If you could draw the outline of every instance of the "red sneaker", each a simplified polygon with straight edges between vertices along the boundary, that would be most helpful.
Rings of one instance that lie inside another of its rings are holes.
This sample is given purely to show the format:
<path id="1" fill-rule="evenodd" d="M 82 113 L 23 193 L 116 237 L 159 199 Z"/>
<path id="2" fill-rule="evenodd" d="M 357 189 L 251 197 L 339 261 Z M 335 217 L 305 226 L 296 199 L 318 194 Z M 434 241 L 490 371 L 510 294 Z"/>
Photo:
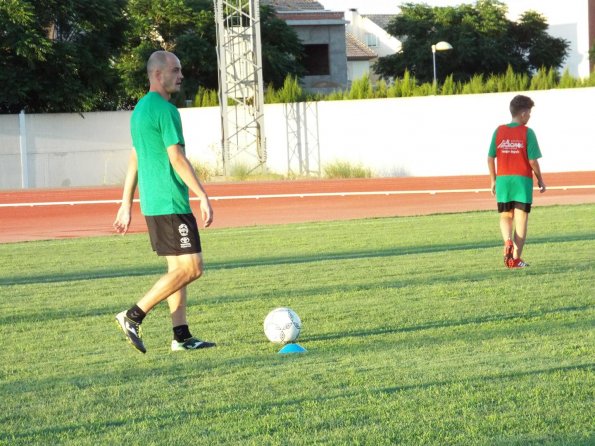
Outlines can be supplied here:
<path id="1" fill-rule="evenodd" d="M 504 251 L 504 264 L 505 266 L 510 268 L 512 264 L 513 258 L 513 254 L 514 246 L 512 240 L 508 240 L 505 242 Z"/>
<path id="2" fill-rule="evenodd" d="M 529 266 L 529 264 L 525 263 L 522 259 L 518 258 L 519 259 L 512 259 L 511 263 L 509 267 L 510 268 L 515 269 L 520 268 L 524 268 Z"/>

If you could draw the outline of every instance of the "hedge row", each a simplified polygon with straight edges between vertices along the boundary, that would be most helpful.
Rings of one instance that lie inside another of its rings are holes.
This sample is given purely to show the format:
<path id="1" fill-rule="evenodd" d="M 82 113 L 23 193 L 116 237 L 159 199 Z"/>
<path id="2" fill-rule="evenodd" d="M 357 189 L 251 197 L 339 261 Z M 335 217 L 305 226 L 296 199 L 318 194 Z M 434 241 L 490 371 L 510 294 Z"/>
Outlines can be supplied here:
<path id="1" fill-rule="evenodd" d="M 505 74 L 485 76 L 481 74 L 476 75 L 466 82 L 455 82 L 452 75 L 448 76 L 443 84 L 425 83 L 419 83 L 407 70 L 402 78 L 397 78 L 391 83 L 381 80 L 373 84 L 368 75 L 352 82 L 351 88 L 347 90 L 339 90 L 325 95 L 308 93 L 303 90 L 296 78 L 287 77 L 282 88 L 276 90 L 271 85 L 265 90 L 265 103 L 288 103 L 310 101 L 322 101 L 387 98 L 439 95 L 473 94 L 541 90 L 561 88 L 579 88 L 595 86 L 595 72 L 591 74 L 589 78 L 579 79 L 572 77 L 567 70 L 560 76 L 554 68 L 548 69 L 542 68 L 531 77 L 526 74 L 516 74 L 509 65 Z M 217 91 L 200 88 L 197 93 L 193 102 L 194 107 L 218 106 L 219 101 Z"/>

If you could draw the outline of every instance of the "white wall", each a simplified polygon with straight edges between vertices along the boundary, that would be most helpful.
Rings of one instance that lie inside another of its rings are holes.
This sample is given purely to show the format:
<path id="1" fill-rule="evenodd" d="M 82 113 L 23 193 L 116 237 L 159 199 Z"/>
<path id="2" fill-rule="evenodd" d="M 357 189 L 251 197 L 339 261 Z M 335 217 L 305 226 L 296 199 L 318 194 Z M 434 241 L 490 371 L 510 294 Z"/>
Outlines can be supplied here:
<path id="1" fill-rule="evenodd" d="M 507 106 L 515 93 L 488 94 L 323 102 L 317 103 L 318 117 L 310 114 L 306 122 L 302 121 L 298 124 L 311 135 L 317 133 L 320 149 L 320 166 L 339 160 L 361 164 L 372 169 L 379 176 L 411 175 L 426 176 L 487 174 L 486 157 L 492 134 L 497 125 L 511 121 Z M 83 114 L 43 114 L 26 116 L 30 187 L 94 186 L 120 184 L 123 180 L 131 144 L 129 133 L 130 112 L 99 112 Z M 529 126 L 535 130 L 543 153 L 541 164 L 544 172 L 595 171 L 595 149 L 592 134 L 592 114 L 579 112 L 595 102 L 595 88 L 584 88 L 526 92 L 536 103 Z M 220 123 L 219 108 L 181 108 L 188 156 L 213 167 L 219 166 Z M 284 104 L 265 105 L 265 129 L 269 170 L 283 174 L 288 171 L 288 141 L 292 145 Z M 0 115 L 0 189 L 17 189 L 21 187 L 18 127 L 18 115 Z"/>
<path id="2" fill-rule="evenodd" d="M 348 60 L 347 64 L 347 68 L 348 80 L 351 82 L 358 80 L 362 78 L 366 75 L 369 75 L 372 70 L 370 64 L 374 61 L 362 60 L 354 60 L 350 61 Z"/>
<path id="3" fill-rule="evenodd" d="M 507 106 L 514 95 L 508 92 L 496 94 L 447 96 L 335 102 L 323 102 L 319 104 L 321 159 L 323 165 L 335 159 L 344 159 L 361 163 L 372 168 L 380 175 L 389 175 L 399 172 L 414 176 L 485 174 L 487 151 L 495 126 L 511 121 Z M 590 104 L 595 98 L 595 88 L 586 89 L 535 91 L 527 93 L 536 103 L 529 126 L 535 130 L 543 153 L 542 167 L 546 171 L 568 171 L 595 170 L 595 149 L 592 136 L 590 114 L 577 112 L 579 104 Z"/>

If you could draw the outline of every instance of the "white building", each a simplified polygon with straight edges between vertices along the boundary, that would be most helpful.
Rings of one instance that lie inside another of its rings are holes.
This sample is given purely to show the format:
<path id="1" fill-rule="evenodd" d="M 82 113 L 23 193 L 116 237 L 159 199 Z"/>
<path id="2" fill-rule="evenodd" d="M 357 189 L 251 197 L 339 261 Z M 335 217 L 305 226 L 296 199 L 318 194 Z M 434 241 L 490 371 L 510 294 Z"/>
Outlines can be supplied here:
<path id="1" fill-rule="evenodd" d="M 595 0 L 569 0 L 565 1 L 523 0 L 502 0 L 508 7 L 508 16 L 510 20 L 516 21 L 522 13 L 528 10 L 536 11 L 545 17 L 549 26 L 548 32 L 554 37 L 561 37 L 570 43 L 568 56 L 561 70 L 568 69 L 571 75 L 582 78 L 590 76 L 591 65 L 589 61 L 589 49 L 595 46 Z M 348 21 L 351 9 L 356 9 L 361 16 L 376 14 L 399 14 L 399 0 L 318 0 L 327 9 L 337 11 L 344 10 Z M 411 3 L 423 3 L 433 6 L 454 6 L 462 4 L 474 4 L 476 0 L 406 0 Z M 366 42 L 365 38 L 360 40 Z"/>
<path id="2" fill-rule="evenodd" d="M 351 9 L 345 12 L 345 18 L 347 22 L 346 29 L 347 33 L 348 79 L 352 81 L 362 77 L 365 73 L 369 74 L 372 80 L 376 80 L 372 68 L 378 57 L 382 57 L 393 54 L 401 50 L 401 42 L 396 38 L 388 33 L 385 28 L 392 16 L 388 14 L 378 14 L 366 16 L 361 15 L 357 9 Z M 364 52 L 366 46 L 374 56 L 367 59 L 363 57 L 357 58 L 350 54 L 360 54 Z"/>

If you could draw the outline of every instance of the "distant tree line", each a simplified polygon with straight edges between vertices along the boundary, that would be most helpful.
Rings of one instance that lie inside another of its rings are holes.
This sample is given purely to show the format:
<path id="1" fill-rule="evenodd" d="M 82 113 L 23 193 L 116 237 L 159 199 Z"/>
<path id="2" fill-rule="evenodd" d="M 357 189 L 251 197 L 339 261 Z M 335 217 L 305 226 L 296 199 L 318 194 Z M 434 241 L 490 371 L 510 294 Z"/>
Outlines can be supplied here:
<path id="1" fill-rule="evenodd" d="M 71 112 L 130 109 L 147 90 L 145 63 L 150 53 L 159 49 L 174 51 L 182 62 L 185 79 L 182 90 L 174 100 L 180 106 L 190 99 L 195 106 L 212 105 L 217 102 L 217 64 L 213 0 L 0 0 L 0 109 L 0 113 L 37 112 Z M 277 17 L 270 6 L 261 5 L 262 53 L 267 102 L 289 102 L 289 98 L 334 99 L 407 95 L 411 91 L 433 94 L 454 94 L 482 88 L 492 91 L 500 76 L 513 74 L 522 78 L 529 87 L 545 73 L 569 84 L 568 76 L 558 76 L 555 70 L 562 66 L 568 52 L 568 42 L 548 35 L 546 19 L 532 11 L 525 12 L 517 23 L 506 19 L 506 6 L 498 0 L 479 0 L 473 5 L 464 4 L 454 7 L 433 7 L 423 4 L 404 3 L 400 13 L 389 24 L 388 31 L 403 42 L 402 52 L 380 58 L 374 68 L 384 80 L 372 86 L 368 80 L 355 82 L 350 90 L 325 96 L 309 95 L 301 90 L 299 80 L 306 72 L 302 65 L 303 47 L 294 30 Z M 429 84 L 433 77 L 430 47 L 439 41 L 448 41 L 454 50 L 437 53 L 440 81 L 435 85 Z"/>
<path id="2" fill-rule="evenodd" d="M 52 0 L 0 0 L 0 113 L 17 113 L 23 109 L 29 112 L 66 112 L 126 109 L 132 107 L 148 88 L 145 66 L 148 56 L 155 50 L 163 49 L 175 52 L 181 60 L 184 77 L 183 89 L 174 100 L 181 104 L 195 95 L 199 87 L 214 89 L 217 85 L 216 37 L 213 0 L 96 0 L 74 1 Z M 287 75 L 302 76 L 304 72 L 301 63 L 303 48 L 295 32 L 283 21 L 277 18 L 270 6 L 262 5 L 261 12 L 263 75 L 267 83 L 281 87 Z"/>
<path id="3" fill-rule="evenodd" d="M 433 80 L 433 70 L 431 46 L 441 41 L 449 42 L 454 49 L 435 53 L 438 64 L 438 78 L 443 80 L 450 75 L 457 81 L 467 81 L 477 74 L 489 75 L 505 73 L 510 65 L 515 73 L 531 75 L 541 68 L 561 68 L 568 54 L 569 42 L 563 39 L 550 36 L 547 32 L 548 24 L 543 16 L 533 11 L 527 11 L 521 15 L 517 23 L 506 19 L 507 6 L 498 0 L 477 0 L 474 5 L 464 4 L 454 7 L 431 7 L 425 4 L 404 3 L 401 7 L 401 12 L 389 23 L 387 31 L 402 42 L 402 51 L 379 59 L 374 70 L 385 78 L 403 77 L 406 70 L 422 82 Z"/>

